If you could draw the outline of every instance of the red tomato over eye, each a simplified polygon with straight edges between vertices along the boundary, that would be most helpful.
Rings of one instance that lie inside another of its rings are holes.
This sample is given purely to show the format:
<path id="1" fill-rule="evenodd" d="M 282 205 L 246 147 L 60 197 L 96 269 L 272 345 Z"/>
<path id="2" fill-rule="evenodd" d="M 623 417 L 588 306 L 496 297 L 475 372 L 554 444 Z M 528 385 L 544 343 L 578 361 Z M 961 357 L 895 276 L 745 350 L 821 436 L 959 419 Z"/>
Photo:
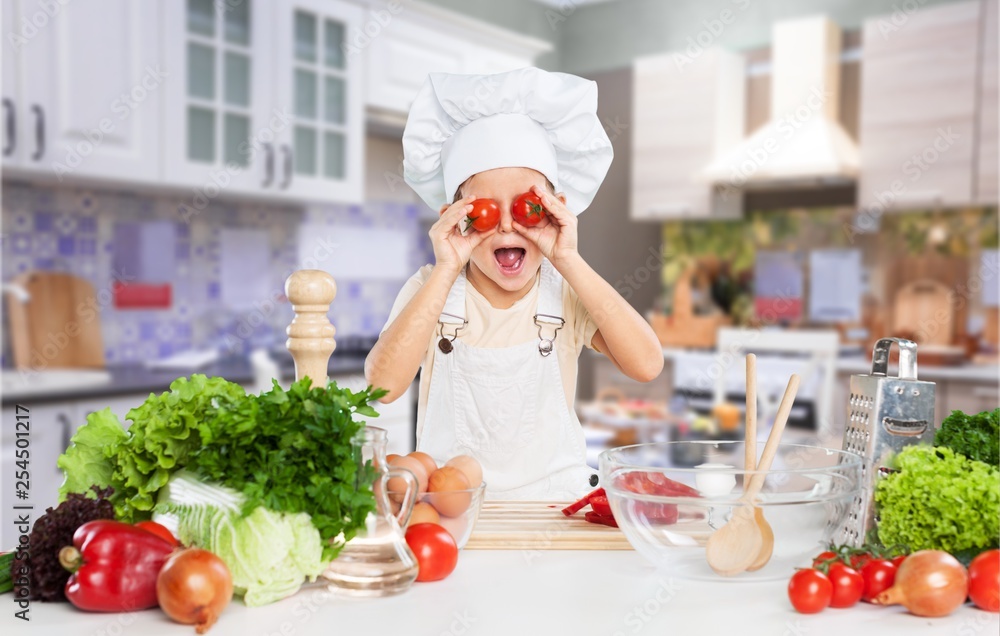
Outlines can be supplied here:
<path id="1" fill-rule="evenodd" d="M 180 546 L 179 542 L 167 528 L 159 523 L 152 521 L 143 521 L 135 524 L 135 526 L 162 538 L 172 545 L 175 546 Z"/>
<path id="2" fill-rule="evenodd" d="M 863 581 L 863 589 L 862 600 L 870 602 L 879 594 L 893 586 L 896 572 L 896 567 L 890 560 L 877 559 L 869 561 L 862 569 L 861 574 Z"/>
<path id="3" fill-rule="evenodd" d="M 804 614 L 810 614 L 817 613 L 829 606 L 832 598 L 832 583 L 826 575 L 816 570 L 806 569 L 797 571 L 791 578 L 788 585 L 788 594 L 790 602 L 797 611 Z"/>
<path id="4" fill-rule="evenodd" d="M 472 202 L 473 209 L 466 217 L 466 230 L 472 228 L 481 232 L 485 232 L 494 228 L 499 224 L 500 218 L 500 209 L 497 203 L 491 199 L 477 199 Z"/>
<path id="5" fill-rule="evenodd" d="M 969 596 L 973 603 L 981 609 L 992 612 L 1000 612 L 1000 550 L 994 549 L 982 553 L 972 560 L 969 567 Z"/>
<path id="6" fill-rule="evenodd" d="M 833 589 L 830 606 L 836 608 L 846 608 L 855 605 L 862 597 L 864 590 L 864 582 L 861 574 L 852 568 L 836 562 L 830 567 L 828 576 L 831 582 Z"/>
<path id="7" fill-rule="evenodd" d="M 527 192 L 516 198 L 512 206 L 512 214 L 513 220 L 525 227 L 531 227 L 539 224 L 544 217 L 546 212 L 542 205 L 541 200 L 537 195 L 531 192 Z"/>
<path id="8" fill-rule="evenodd" d="M 455 541 L 451 534 L 440 525 L 431 523 L 423 523 L 409 526 L 404 538 L 416 557 L 419 567 L 417 581 L 437 581 L 445 578 L 456 568 L 458 557 L 458 549 Z"/>
<path id="9" fill-rule="evenodd" d="M 898 569 L 908 555 L 899 555 L 891 559 L 891 561 L 896 567 Z"/>

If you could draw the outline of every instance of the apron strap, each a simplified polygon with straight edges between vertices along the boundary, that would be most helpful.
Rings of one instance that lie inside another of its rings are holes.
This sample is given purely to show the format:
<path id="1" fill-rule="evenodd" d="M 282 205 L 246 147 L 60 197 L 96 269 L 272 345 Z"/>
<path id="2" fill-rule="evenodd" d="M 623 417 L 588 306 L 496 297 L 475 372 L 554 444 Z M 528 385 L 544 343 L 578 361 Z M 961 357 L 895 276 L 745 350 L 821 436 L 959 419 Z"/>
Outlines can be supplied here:
<path id="1" fill-rule="evenodd" d="M 465 301 L 467 280 L 463 269 L 459 274 L 450 290 L 444 307 L 438 322 L 446 324 L 453 324 L 464 325 L 466 322 L 466 312 Z"/>
<path id="2" fill-rule="evenodd" d="M 453 350 L 453 342 L 457 339 L 459 331 L 464 328 L 468 321 L 465 316 L 465 297 L 467 281 L 463 270 L 456 279 L 451 288 L 444 307 L 439 318 L 439 336 L 438 347 L 442 353 L 447 354 Z M 445 329 L 446 325 L 453 327 L 447 334 Z"/>
<path id="3" fill-rule="evenodd" d="M 536 314 L 533 319 L 539 330 L 539 352 L 543 357 L 549 355 L 554 347 L 554 341 L 559 330 L 564 326 L 565 322 L 562 316 L 563 310 L 562 303 L 563 279 L 556 269 L 547 259 L 543 259 L 541 264 L 540 285 Z M 551 332 L 551 337 L 546 336 Z"/>

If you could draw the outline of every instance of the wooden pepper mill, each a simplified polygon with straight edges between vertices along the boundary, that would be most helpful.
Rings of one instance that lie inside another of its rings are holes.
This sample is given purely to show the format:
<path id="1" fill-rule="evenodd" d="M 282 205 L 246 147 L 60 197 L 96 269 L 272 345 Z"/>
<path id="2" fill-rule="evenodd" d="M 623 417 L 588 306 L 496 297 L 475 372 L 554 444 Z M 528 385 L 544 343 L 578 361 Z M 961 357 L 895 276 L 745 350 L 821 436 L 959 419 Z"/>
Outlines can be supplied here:
<path id="1" fill-rule="evenodd" d="M 329 359 L 335 348 L 335 328 L 327 317 L 330 305 L 336 295 L 336 282 L 329 273 L 319 270 L 298 270 L 289 276 L 285 284 L 285 294 L 291 303 L 295 316 L 286 330 L 288 337 L 285 345 L 292 355 L 295 363 L 296 381 L 308 376 L 312 381 L 312 387 L 326 387 Z"/>

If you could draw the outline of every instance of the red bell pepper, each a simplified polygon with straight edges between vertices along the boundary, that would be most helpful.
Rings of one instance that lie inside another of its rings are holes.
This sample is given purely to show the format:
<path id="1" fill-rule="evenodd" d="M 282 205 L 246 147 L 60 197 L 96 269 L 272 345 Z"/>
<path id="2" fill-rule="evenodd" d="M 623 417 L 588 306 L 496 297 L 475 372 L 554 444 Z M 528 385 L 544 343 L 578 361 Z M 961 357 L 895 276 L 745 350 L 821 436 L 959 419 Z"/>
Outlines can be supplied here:
<path id="1" fill-rule="evenodd" d="M 164 539 L 141 528 L 111 520 L 98 520 L 84 524 L 75 531 L 72 546 L 65 546 L 59 553 L 60 564 L 73 573 L 65 587 L 65 595 L 73 605 L 83 610 L 101 612 L 118 612 L 146 609 L 158 606 L 156 587 L 158 573 L 175 548 Z"/>

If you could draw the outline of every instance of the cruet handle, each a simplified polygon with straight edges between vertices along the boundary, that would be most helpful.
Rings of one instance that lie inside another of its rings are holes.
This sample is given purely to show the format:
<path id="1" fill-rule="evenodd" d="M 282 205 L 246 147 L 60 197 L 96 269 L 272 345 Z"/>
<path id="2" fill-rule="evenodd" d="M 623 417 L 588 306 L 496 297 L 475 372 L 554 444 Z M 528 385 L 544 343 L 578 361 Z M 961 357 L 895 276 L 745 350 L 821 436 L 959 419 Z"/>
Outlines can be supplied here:
<path id="1" fill-rule="evenodd" d="M 405 527 L 408 522 L 419 491 L 419 485 L 416 476 L 408 469 L 396 467 L 391 467 L 381 476 L 381 488 L 386 497 L 388 496 L 388 481 L 392 478 L 402 478 L 406 483 L 406 490 L 399 511 L 395 517 L 401 529 Z"/>

